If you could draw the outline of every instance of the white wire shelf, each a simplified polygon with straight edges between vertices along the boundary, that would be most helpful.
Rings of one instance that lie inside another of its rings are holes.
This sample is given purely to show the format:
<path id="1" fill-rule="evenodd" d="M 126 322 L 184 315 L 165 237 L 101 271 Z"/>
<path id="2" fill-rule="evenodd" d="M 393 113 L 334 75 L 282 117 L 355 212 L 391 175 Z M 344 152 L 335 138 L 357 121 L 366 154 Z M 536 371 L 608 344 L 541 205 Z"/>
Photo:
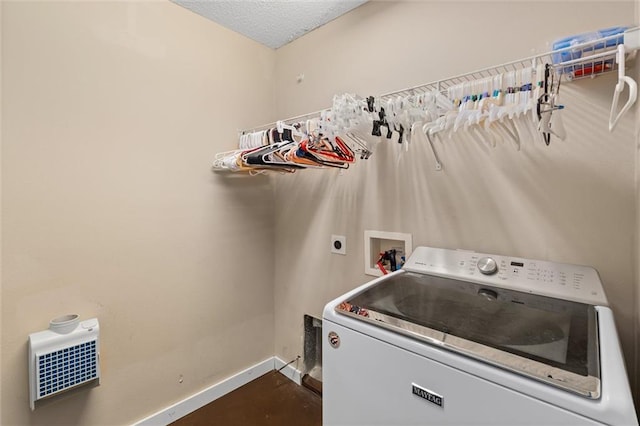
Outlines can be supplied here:
<path id="1" fill-rule="evenodd" d="M 564 77 L 564 81 L 573 81 L 585 78 L 593 78 L 599 75 L 617 70 L 616 55 L 616 46 L 624 40 L 624 34 L 616 34 L 544 53 L 490 67 L 435 81 L 387 93 L 378 97 L 382 99 L 400 95 L 408 95 L 418 93 L 427 93 L 435 90 L 444 93 L 451 87 L 467 82 L 488 78 L 512 71 L 518 71 L 528 67 L 534 68 L 541 63 L 551 64 L 557 75 Z M 328 111 L 328 109 L 321 110 L 289 118 L 280 121 L 290 124 L 317 117 L 324 111 Z M 277 123 L 273 122 L 242 131 L 245 133 L 273 127 Z M 634 59 L 636 50 L 629 53 L 629 59 Z M 640 26 L 626 31 L 640 31 Z"/>
<path id="2" fill-rule="evenodd" d="M 585 78 L 593 78 L 601 74 L 618 70 L 617 52 L 618 45 L 624 44 L 626 48 L 624 57 L 628 60 L 635 59 L 636 50 L 640 47 L 640 26 L 613 35 L 597 38 L 581 43 L 575 43 L 563 48 L 501 64 L 407 88 L 374 97 L 379 102 L 386 102 L 391 99 L 400 96 L 410 96 L 422 94 L 437 93 L 447 96 L 450 89 L 465 83 L 474 82 L 521 71 L 529 68 L 534 70 L 541 65 L 548 64 L 553 75 L 559 81 L 571 82 Z M 321 110 L 278 121 L 289 125 L 303 123 L 307 120 L 315 119 L 332 113 L 331 108 Z M 276 127 L 278 122 L 273 122 L 238 132 L 242 135 Z M 215 167 L 224 163 L 218 160 L 214 165 L 214 171 L 246 171 L 242 168 Z M 215 158 L 219 159 L 222 155 L 218 154 Z M 624 69 L 624 58 L 623 60 L 622 73 Z"/>
<path id="3" fill-rule="evenodd" d="M 624 41 L 623 33 L 596 39 L 567 47 L 490 67 L 435 81 L 429 83 L 407 88 L 381 95 L 382 99 L 400 95 L 406 95 L 431 92 L 435 90 L 444 93 L 451 87 L 467 82 L 488 78 L 514 71 L 518 71 L 529 67 L 534 68 L 541 63 L 551 65 L 558 76 L 562 76 L 567 81 L 573 81 L 588 77 L 592 78 L 598 75 L 616 70 L 616 46 Z M 640 27 L 628 30 L 639 31 Z M 635 57 L 635 49 L 630 55 Z"/>

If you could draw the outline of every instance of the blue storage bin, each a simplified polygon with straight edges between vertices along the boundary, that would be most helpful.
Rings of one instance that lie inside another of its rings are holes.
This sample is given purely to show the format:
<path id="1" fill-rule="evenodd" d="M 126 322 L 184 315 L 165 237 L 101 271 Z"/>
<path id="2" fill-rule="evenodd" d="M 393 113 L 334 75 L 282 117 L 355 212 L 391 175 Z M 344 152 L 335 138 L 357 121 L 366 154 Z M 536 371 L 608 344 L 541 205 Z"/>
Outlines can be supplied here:
<path id="1" fill-rule="evenodd" d="M 567 48 L 591 41 L 619 34 L 621 35 L 594 45 L 590 45 L 583 50 L 579 49 L 564 50 L 559 52 L 553 53 L 553 63 L 556 64 L 575 59 L 581 58 L 584 51 L 593 52 L 594 50 L 614 47 L 624 42 L 624 31 L 630 28 L 630 26 L 617 26 L 590 32 L 571 36 L 557 40 L 553 44 L 553 51 Z"/>

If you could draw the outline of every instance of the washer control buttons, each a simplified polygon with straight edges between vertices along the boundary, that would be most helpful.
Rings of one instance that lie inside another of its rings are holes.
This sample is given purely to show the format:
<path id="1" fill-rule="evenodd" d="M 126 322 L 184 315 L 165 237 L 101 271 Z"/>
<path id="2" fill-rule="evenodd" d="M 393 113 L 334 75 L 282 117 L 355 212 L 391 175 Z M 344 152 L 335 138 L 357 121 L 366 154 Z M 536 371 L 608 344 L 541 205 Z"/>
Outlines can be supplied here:
<path id="1" fill-rule="evenodd" d="M 483 257 L 478 260 L 477 265 L 478 268 L 481 273 L 486 275 L 490 275 L 494 274 L 498 271 L 498 267 L 496 262 L 493 258 L 489 257 Z"/>

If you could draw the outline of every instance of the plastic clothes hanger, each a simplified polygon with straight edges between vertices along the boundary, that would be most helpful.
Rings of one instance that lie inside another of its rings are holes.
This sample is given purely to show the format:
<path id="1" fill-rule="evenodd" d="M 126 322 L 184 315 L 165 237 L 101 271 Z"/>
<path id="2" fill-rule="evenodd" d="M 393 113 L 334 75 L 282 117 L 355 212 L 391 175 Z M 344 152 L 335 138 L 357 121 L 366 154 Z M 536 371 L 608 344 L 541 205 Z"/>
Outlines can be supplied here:
<path id="1" fill-rule="evenodd" d="M 241 167 L 239 163 L 239 155 L 244 151 L 240 149 L 239 150 L 235 150 L 218 153 L 215 157 L 212 166 L 213 170 L 223 170 L 240 171 Z"/>
<path id="2" fill-rule="evenodd" d="M 517 73 L 515 71 L 511 71 L 507 73 L 507 92 L 505 96 L 505 100 L 503 108 L 502 114 L 499 115 L 501 119 L 507 115 L 510 119 L 513 119 L 515 111 L 517 107 L 516 98 L 516 90 L 517 86 L 516 77 Z"/>
<path id="3" fill-rule="evenodd" d="M 366 141 L 360 136 L 353 132 L 349 132 L 345 134 L 353 143 L 360 148 L 352 149 L 352 150 L 360 155 L 360 159 L 367 159 L 371 156 L 373 152 L 369 149 Z"/>
<path id="4" fill-rule="evenodd" d="M 300 149 L 299 145 L 296 145 L 284 154 L 285 159 L 290 162 L 306 167 L 319 168 L 323 168 L 324 166 L 318 162 L 316 158 L 311 155 Z"/>
<path id="5" fill-rule="evenodd" d="M 620 44 L 617 48 L 616 60 L 618 64 L 618 82 L 615 87 L 611 110 L 609 120 L 609 131 L 613 131 L 619 120 L 631 107 L 635 102 L 637 98 L 637 83 L 632 78 L 625 75 L 625 48 L 624 44 Z M 623 107 L 615 114 L 618 107 L 619 97 L 624 90 L 625 82 L 629 87 L 629 96 L 627 101 Z"/>
<path id="6" fill-rule="evenodd" d="M 485 120 L 484 126 L 486 131 L 492 123 L 499 119 L 499 115 L 504 101 L 503 78 L 504 74 L 500 74 L 492 78 L 492 96 L 484 101 L 483 106 L 488 112 L 488 116 Z"/>
<path id="7" fill-rule="evenodd" d="M 244 133 L 242 133 L 239 137 L 238 146 L 240 149 L 244 149 L 247 145 L 248 138 L 248 134 Z"/>
<path id="8" fill-rule="evenodd" d="M 505 89 L 503 91 L 503 81 L 507 79 L 510 75 L 500 74 L 488 79 L 484 85 L 482 97 L 478 104 L 479 114 L 474 118 L 478 121 L 469 124 L 478 124 L 490 137 L 490 142 L 486 142 L 492 146 L 496 145 L 495 140 L 499 139 L 503 140 L 508 138 L 513 140 L 518 150 L 520 150 L 520 137 L 513 120 L 508 120 L 511 130 L 504 121 L 504 117 L 508 115 L 508 109 L 513 106 L 506 105 Z M 489 96 L 488 90 L 491 90 L 491 96 Z"/>
<path id="9" fill-rule="evenodd" d="M 440 115 L 440 113 L 444 113 L 451 110 L 455 109 L 455 103 L 454 98 L 446 96 L 440 92 L 436 90 L 431 92 L 431 97 L 433 100 L 433 104 L 435 108 L 433 108 L 436 115 Z M 427 103 L 428 110 L 430 110 L 429 103 Z M 448 93 L 451 94 L 451 92 Z"/>
<path id="10" fill-rule="evenodd" d="M 238 145 L 239 149 L 248 149 L 253 148 L 259 146 L 257 141 L 260 136 L 260 144 L 262 140 L 261 139 L 263 132 L 254 132 L 252 133 L 245 133 L 240 136 Z"/>
<path id="11" fill-rule="evenodd" d="M 349 168 L 349 163 L 355 161 L 351 148 L 338 137 L 333 145 L 329 139 L 321 134 L 312 135 L 307 139 L 293 145 L 286 147 L 286 151 L 283 154 L 283 159 L 289 163 L 300 166 L 322 167 Z"/>
<path id="12" fill-rule="evenodd" d="M 485 120 L 488 115 L 487 109 L 485 106 L 490 99 L 489 91 L 490 79 L 486 78 L 487 79 L 480 80 L 477 84 L 476 92 L 477 100 L 475 108 L 474 113 L 470 115 L 465 125 L 465 129 L 467 129 L 473 125 L 479 125 Z"/>
<path id="13" fill-rule="evenodd" d="M 549 127 L 549 118 L 545 115 L 552 113 L 549 111 L 543 116 L 542 105 L 549 103 L 550 99 L 549 88 L 549 84 L 550 70 L 551 68 L 549 64 L 545 64 L 544 73 L 544 78 L 542 81 L 542 87 L 543 93 L 538 97 L 537 103 L 538 131 L 542 134 L 545 144 L 549 146 L 550 142 L 551 132 L 546 131 Z M 543 117 L 546 117 L 545 121 L 543 121 Z"/>
<path id="14" fill-rule="evenodd" d="M 539 120 L 536 107 L 538 100 L 542 94 L 541 91 L 543 90 L 545 70 L 545 63 L 539 63 L 536 68 L 535 73 L 535 86 L 532 86 L 532 95 L 529 101 L 529 105 L 528 109 L 531 109 L 533 121 L 537 128 Z M 533 84 L 533 78 L 532 81 Z"/>
<path id="15" fill-rule="evenodd" d="M 464 124 L 474 112 L 475 106 L 475 102 L 473 94 L 473 86 L 471 82 L 466 82 L 462 84 L 462 100 L 458 109 L 458 113 L 454 121 L 453 126 L 453 131 L 456 132 L 460 129 L 460 126 Z"/>
<path id="16" fill-rule="evenodd" d="M 527 113 L 532 106 L 530 101 L 531 99 L 533 84 L 533 70 L 530 66 L 521 70 L 521 80 L 522 84 L 520 88 L 519 95 L 520 96 L 519 103 L 519 115 Z"/>
<path id="17" fill-rule="evenodd" d="M 551 75 L 551 82 L 549 85 L 549 79 L 551 68 L 550 64 L 545 64 L 545 75 L 543 87 L 545 92 L 538 98 L 537 113 L 539 120 L 538 127 L 538 131 L 542 133 L 546 145 L 550 144 L 550 139 L 552 134 L 563 140 L 566 138 L 566 134 L 561 117 L 560 110 L 564 109 L 564 105 L 557 105 L 556 103 L 559 92 L 561 77 L 558 78 L 558 84 L 554 88 L 554 78 L 555 74 Z M 543 106 L 548 106 L 544 110 Z M 550 89 L 552 93 L 548 93 Z"/>
<path id="18" fill-rule="evenodd" d="M 338 136 L 335 137 L 333 142 L 327 137 L 321 136 L 312 140 L 304 141 L 300 143 L 300 148 L 304 149 L 312 154 L 316 157 L 323 160 L 339 162 L 354 162 L 355 160 L 354 154 L 350 147 Z"/>
<path id="19" fill-rule="evenodd" d="M 243 163 L 247 166 L 262 169 L 275 169 L 283 171 L 293 172 L 297 169 L 304 168 L 304 166 L 290 162 L 284 156 L 284 152 L 297 143 L 290 141 L 283 141 L 251 151 L 243 153 L 241 157 Z"/>

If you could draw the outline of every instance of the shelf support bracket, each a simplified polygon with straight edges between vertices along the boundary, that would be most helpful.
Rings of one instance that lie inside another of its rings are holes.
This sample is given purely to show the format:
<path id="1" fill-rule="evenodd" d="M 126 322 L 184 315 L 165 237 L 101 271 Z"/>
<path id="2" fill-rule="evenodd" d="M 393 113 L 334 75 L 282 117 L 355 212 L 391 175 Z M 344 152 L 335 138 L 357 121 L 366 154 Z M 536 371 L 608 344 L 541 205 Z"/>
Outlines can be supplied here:
<path id="1" fill-rule="evenodd" d="M 442 165 L 437 154 L 430 135 L 429 131 L 426 131 L 425 134 L 427 138 L 429 145 L 434 157 L 435 161 L 435 170 L 437 171 L 441 171 L 442 169 Z"/>

